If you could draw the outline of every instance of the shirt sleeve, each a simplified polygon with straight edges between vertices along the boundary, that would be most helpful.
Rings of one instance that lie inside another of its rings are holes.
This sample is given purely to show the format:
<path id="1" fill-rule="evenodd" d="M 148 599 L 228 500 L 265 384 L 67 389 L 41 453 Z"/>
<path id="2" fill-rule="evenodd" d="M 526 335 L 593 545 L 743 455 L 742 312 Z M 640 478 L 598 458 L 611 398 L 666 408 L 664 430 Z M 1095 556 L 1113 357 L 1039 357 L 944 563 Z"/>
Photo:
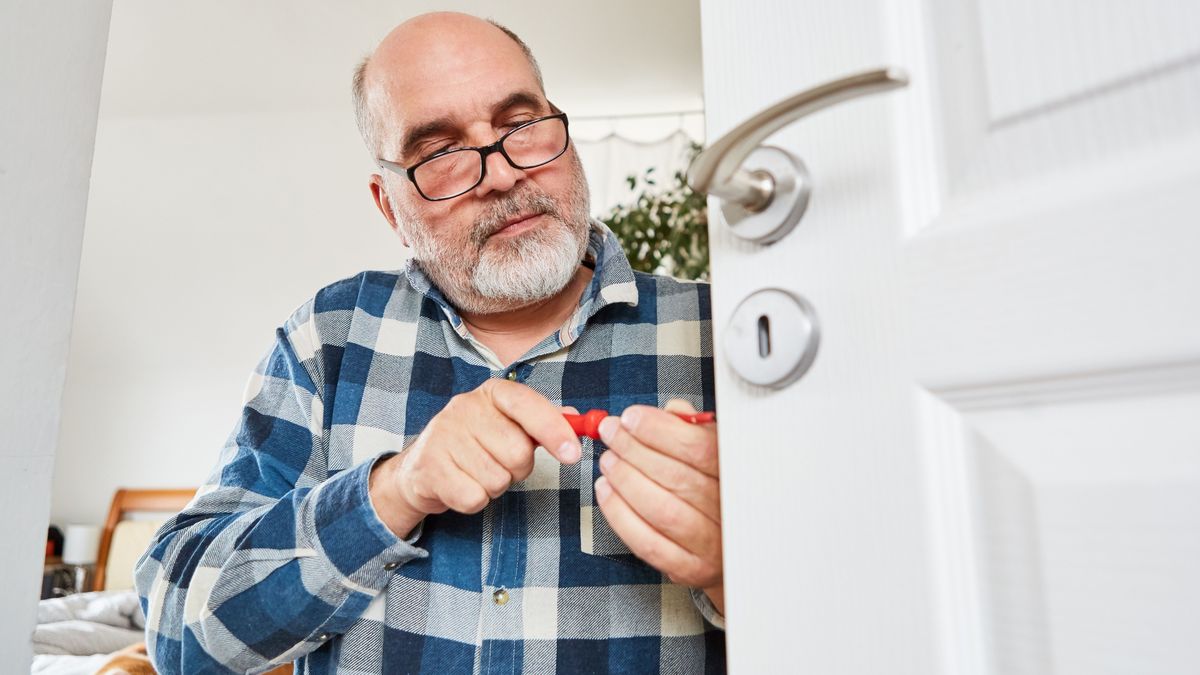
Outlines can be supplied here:
<path id="1" fill-rule="evenodd" d="M 250 379 L 241 417 L 206 485 L 180 514 L 163 525 L 135 568 L 135 583 L 146 617 L 147 648 L 159 673 L 247 671 L 296 660 L 349 628 L 384 589 L 389 578 L 401 564 L 428 554 L 413 545 L 421 530 L 402 541 L 380 520 L 369 499 L 368 478 L 372 467 L 384 454 L 330 477 L 326 467 L 328 435 L 324 433 L 324 405 L 312 375 L 320 370 L 300 360 L 286 329 L 278 330 L 275 344 Z"/>

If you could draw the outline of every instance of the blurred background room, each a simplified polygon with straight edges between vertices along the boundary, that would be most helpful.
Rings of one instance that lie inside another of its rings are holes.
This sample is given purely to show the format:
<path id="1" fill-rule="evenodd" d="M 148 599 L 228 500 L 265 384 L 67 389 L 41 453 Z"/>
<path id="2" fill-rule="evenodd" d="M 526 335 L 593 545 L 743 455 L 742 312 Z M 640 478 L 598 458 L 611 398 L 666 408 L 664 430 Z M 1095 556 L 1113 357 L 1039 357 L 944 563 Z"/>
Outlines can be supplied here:
<path id="1" fill-rule="evenodd" d="M 586 2 L 329 2 L 280 0 L 258 2 L 115 0 L 111 17 L 50 507 L 53 536 L 41 596 L 55 597 L 96 588 L 97 566 L 129 567 L 131 548 L 97 561 L 97 548 L 113 546 L 111 530 L 120 520 L 146 521 L 134 539 L 143 543 L 172 509 L 168 492 L 144 509 L 113 504 L 118 489 L 196 488 L 210 471 L 239 413 L 242 390 L 253 367 L 272 344 L 275 328 L 318 288 L 366 269 L 400 269 L 408 253 L 372 203 L 366 176 L 376 169 L 356 130 L 349 85 L 354 67 L 397 22 L 426 10 L 455 9 L 496 19 L 520 34 L 540 61 L 550 99 L 570 116 L 571 132 L 590 183 L 593 215 L 603 217 L 636 198 L 629 176 L 670 176 L 686 167 L 690 149 L 704 137 L 699 14 L 697 0 Z M 131 586 L 131 576 L 100 574 L 106 590 Z"/>
<path id="2" fill-rule="evenodd" d="M 1195 675 L 1200 665 L 1200 218 L 1200 4 L 1194 1 L 972 0 L 664 0 L 558 1 L 306 0 L 17 0 L 0 5 L 0 308 L 9 328 L 0 352 L 0 423 L 7 435 L 0 457 L 0 573 L 21 583 L 0 584 L 0 671 L 19 673 L 30 660 L 43 675 L 93 672 L 110 653 L 143 639 L 131 568 L 161 521 L 184 506 L 212 468 L 239 414 L 242 390 L 278 326 L 319 288 L 365 269 L 400 269 L 408 253 L 376 209 L 367 186 L 373 164 L 357 133 L 349 90 L 354 65 L 401 19 L 432 9 L 456 9 L 496 19 L 523 37 L 540 62 L 550 100 L 565 111 L 592 190 L 591 212 L 618 232 L 635 269 L 710 280 L 713 381 L 719 413 L 722 560 L 730 671 L 933 675 Z M 694 192 L 680 175 L 703 147 L 692 173 Z"/>

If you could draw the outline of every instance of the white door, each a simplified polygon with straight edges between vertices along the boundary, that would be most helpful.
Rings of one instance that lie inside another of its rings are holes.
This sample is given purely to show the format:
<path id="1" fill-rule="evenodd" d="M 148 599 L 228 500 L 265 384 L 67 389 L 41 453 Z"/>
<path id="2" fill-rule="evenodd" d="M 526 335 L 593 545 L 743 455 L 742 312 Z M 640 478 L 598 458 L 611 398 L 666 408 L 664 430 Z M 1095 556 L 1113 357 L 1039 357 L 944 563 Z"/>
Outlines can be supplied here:
<path id="1" fill-rule="evenodd" d="M 748 244 L 733 236 L 711 201 L 716 349 L 734 307 L 755 289 L 778 286 L 808 299 L 820 320 L 821 348 L 807 375 L 782 391 L 746 385 L 719 355 L 717 388 L 722 458 L 729 661 L 733 673 L 894 674 L 1200 674 L 1200 4 L 1192 0 L 829 0 L 701 0 L 708 137 L 713 139 L 777 100 L 819 83 L 879 65 L 903 68 L 912 80 L 907 89 L 843 103 L 793 124 L 770 140 L 805 159 L 816 186 L 807 212 L 794 231 L 773 245 Z"/>

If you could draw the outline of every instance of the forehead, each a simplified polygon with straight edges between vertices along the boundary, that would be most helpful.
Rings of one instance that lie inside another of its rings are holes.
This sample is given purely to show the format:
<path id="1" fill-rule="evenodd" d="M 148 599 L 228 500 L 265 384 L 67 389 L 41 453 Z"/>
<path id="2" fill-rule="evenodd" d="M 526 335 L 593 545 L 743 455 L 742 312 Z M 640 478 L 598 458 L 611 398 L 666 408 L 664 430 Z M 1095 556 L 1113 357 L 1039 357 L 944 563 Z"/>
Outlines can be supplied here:
<path id="1" fill-rule="evenodd" d="M 408 39 L 401 35 L 397 44 L 382 46 L 373 58 L 371 66 L 374 83 L 372 101 L 385 145 L 393 145 L 404 131 L 436 119 L 448 119 L 466 125 L 474 121 L 489 119 L 493 107 L 517 91 L 540 92 L 541 88 L 532 67 L 521 48 L 499 29 L 486 24 L 482 26 L 473 25 L 460 30 L 422 31 Z"/>

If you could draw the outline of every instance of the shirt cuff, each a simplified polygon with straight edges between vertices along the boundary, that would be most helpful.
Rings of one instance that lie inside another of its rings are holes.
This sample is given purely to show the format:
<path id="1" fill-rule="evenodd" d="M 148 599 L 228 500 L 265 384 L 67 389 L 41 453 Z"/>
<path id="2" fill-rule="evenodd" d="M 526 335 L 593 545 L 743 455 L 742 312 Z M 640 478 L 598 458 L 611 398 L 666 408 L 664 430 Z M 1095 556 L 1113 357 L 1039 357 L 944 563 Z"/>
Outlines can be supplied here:
<path id="1" fill-rule="evenodd" d="M 718 629 L 725 631 L 725 619 L 712 602 L 710 598 L 702 590 L 695 588 L 689 588 L 689 592 L 694 603 L 697 607 L 706 621 Z"/>
<path id="2" fill-rule="evenodd" d="M 429 552 L 414 545 L 423 530 L 420 524 L 406 540 L 396 536 L 378 516 L 369 498 L 368 482 L 371 470 L 377 462 L 393 453 L 386 453 L 339 474 L 315 488 L 310 513 L 316 542 L 325 557 L 345 581 L 372 591 L 381 591 L 395 570 L 411 560 L 427 557 Z"/>

